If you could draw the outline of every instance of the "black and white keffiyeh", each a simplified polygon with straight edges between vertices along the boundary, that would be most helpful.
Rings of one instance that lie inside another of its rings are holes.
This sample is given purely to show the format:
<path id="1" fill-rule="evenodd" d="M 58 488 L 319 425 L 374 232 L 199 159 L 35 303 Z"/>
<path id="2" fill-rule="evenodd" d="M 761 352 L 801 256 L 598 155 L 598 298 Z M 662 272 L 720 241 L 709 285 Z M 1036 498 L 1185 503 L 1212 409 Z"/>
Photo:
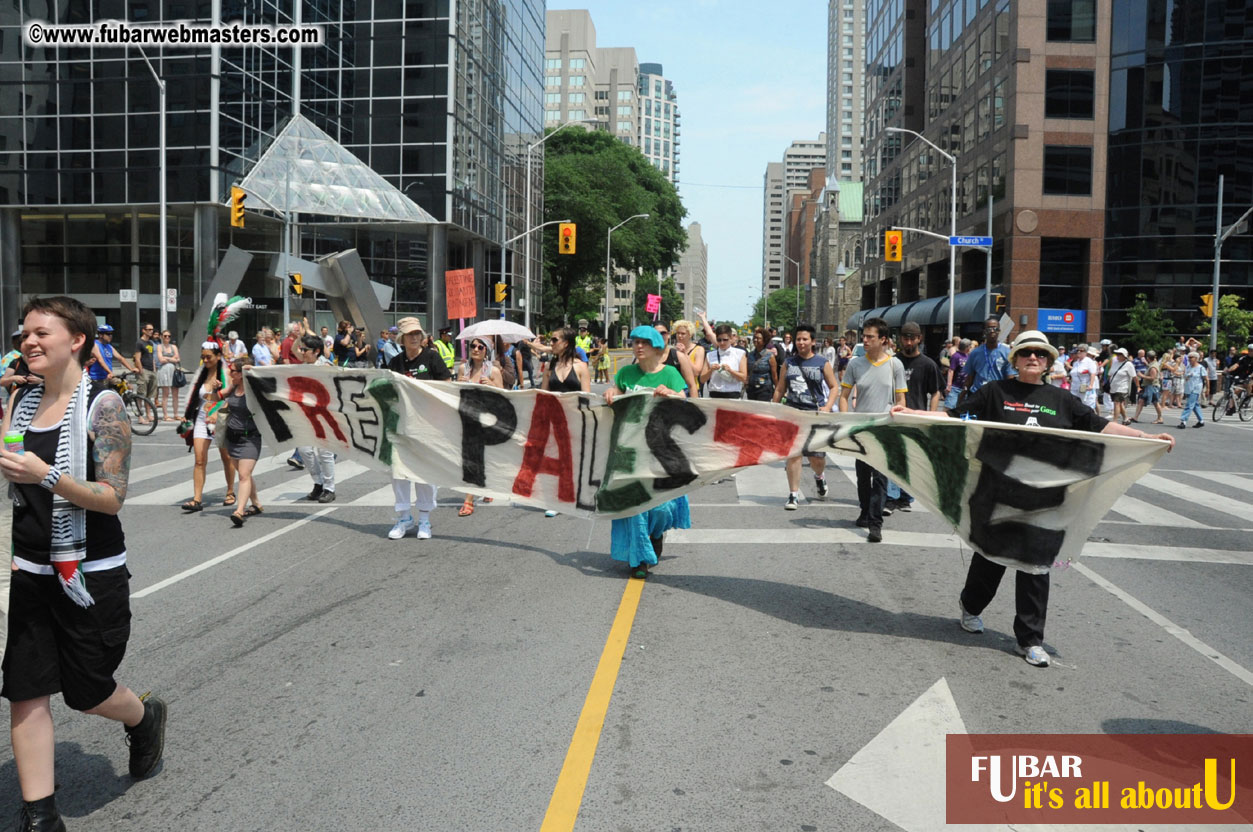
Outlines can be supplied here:
<path id="1" fill-rule="evenodd" d="M 53 493 L 50 551 L 52 565 L 67 596 L 81 607 L 91 606 L 94 602 L 85 585 L 81 564 L 86 555 L 86 510 Z M 81 482 L 87 481 L 90 380 L 85 370 L 68 404 L 59 435 L 53 467 L 64 476 L 70 476 Z M 9 431 L 25 434 L 42 399 L 45 387 L 41 384 L 26 390 L 13 411 Z"/>

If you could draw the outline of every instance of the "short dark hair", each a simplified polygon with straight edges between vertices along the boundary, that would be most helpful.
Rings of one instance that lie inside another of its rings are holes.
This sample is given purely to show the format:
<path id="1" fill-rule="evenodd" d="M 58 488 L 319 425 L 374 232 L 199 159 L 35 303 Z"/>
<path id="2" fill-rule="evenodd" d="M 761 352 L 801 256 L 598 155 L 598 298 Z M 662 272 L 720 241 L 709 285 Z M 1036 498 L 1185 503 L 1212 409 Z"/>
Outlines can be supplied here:
<path id="1" fill-rule="evenodd" d="M 324 349 L 325 345 L 322 339 L 315 335 L 307 334 L 301 337 L 300 342 L 304 348 L 320 352 Z"/>
<path id="2" fill-rule="evenodd" d="M 82 334 L 85 340 L 77 355 L 79 365 L 83 366 L 90 360 L 94 346 L 97 325 L 94 312 L 79 300 L 68 296 L 34 297 L 24 305 L 21 314 L 22 322 L 32 311 L 53 315 L 63 320 L 71 336 Z"/>
<path id="3" fill-rule="evenodd" d="M 729 335 L 733 334 L 733 328 L 727 324 L 720 324 L 715 329 L 715 335 Z"/>
<path id="4" fill-rule="evenodd" d="M 890 335 L 890 329 L 886 321 L 880 317 L 872 317 L 862 321 L 862 331 L 873 328 L 879 337 L 886 337 Z"/>
<path id="5" fill-rule="evenodd" d="M 985 324 L 990 321 L 997 323 L 999 327 L 1000 317 L 991 313 L 990 315 L 986 316 L 984 320 Z"/>
<path id="6" fill-rule="evenodd" d="M 816 331 L 815 327 L 811 324 L 805 323 L 798 323 L 794 328 L 792 334 L 794 339 L 797 334 L 803 331 L 809 333 L 812 339 L 815 337 Z"/>

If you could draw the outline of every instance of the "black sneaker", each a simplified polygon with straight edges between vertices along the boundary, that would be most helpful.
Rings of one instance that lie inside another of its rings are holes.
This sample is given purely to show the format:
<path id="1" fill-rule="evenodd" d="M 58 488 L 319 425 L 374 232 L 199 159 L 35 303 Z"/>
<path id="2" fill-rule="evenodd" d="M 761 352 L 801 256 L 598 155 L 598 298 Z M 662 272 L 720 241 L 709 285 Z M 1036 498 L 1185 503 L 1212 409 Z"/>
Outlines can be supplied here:
<path id="1" fill-rule="evenodd" d="M 302 461 L 297 457 L 290 457 L 286 460 L 288 465 L 297 470 L 303 470 L 304 466 Z"/>
<path id="2" fill-rule="evenodd" d="M 1204 424 L 1203 422 L 1199 422 L 1194 425 L 1193 424 L 1193 428 L 1201 428 L 1205 425 Z"/>
<path id="3" fill-rule="evenodd" d="M 875 543 L 882 541 L 881 527 L 873 526 L 868 528 L 868 536 L 867 538 L 868 542 Z"/>
<path id="4" fill-rule="evenodd" d="M 784 509 L 790 511 L 799 509 L 799 503 L 796 494 L 789 493 Z"/>
<path id="5" fill-rule="evenodd" d="M 828 486 L 825 477 L 819 477 L 815 476 L 816 493 L 819 498 L 825 498 L 828 493 Z"/>
<path id="6" fill-rule="evenodd" d="M 162 758 L 168 706 L 159 698 L 146 695 L 143 702 L 144 708 L 144 716 L 140 723 L 133 728 L 126 728 L 126 736 L 130 749 L 129 772 L 134 779 L 142 779 L 151 775 Z"/>
<path id="7" fill-rule="evenodd" d="M 318 501 L 324 492 L 323 486 L 320 484 L 315 484 L 311 492 L 302 499 L 308 501 Z"/>
<path id="8" fill-rule="evenodd" d="M 883 517 L 891 516 L 893 512 L 893 508 L 889 504 L 885 504 L 881 512 Z"/>
<path id="9" fill-rule="evenodd" d="M 896 501 L 894 508 L 902 512 L 912 512 L 912 502 L 900 499 Z"/>
<path id="10" fill-rule="evenodd" d="M 336 497 L 335 491 L 327 490 L 323 490 L 321 494 L 317 497 L 317 502 L 321 504 L 327 504 L 335 501 Z"/>
<path id="11" fill-rule="evenodd" d="M 855 526 L 863 528 L 869 528 L 869 519 L 864 516 L 859 516 L 855 522 Z"/>

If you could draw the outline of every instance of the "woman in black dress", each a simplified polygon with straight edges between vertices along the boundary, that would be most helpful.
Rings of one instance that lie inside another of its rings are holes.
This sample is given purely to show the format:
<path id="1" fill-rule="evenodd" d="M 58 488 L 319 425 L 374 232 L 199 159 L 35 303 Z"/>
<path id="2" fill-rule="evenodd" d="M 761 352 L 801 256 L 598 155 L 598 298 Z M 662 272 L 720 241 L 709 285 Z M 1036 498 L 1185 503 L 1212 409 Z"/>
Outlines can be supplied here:
<path id="1" fill-rule="evenodd" d="M 234 461 L 238 478 L 236 507 L 230 516 L 232 523 L 237 527 L 242 526 L 247 518 L 260 514 L 263 510 L 257 499 L 257 492 L 252 475 L 261 451 L 261 437 L 247 403 L 246 396 L 246 387 L 243 376 L 245 368 L 253 366 L 251 357 L 240 356 L 229 363 L 227 386 L 221 392 L 221 397 L 228 407 L 225 428 L 225 448 L 229 457 Z"/>

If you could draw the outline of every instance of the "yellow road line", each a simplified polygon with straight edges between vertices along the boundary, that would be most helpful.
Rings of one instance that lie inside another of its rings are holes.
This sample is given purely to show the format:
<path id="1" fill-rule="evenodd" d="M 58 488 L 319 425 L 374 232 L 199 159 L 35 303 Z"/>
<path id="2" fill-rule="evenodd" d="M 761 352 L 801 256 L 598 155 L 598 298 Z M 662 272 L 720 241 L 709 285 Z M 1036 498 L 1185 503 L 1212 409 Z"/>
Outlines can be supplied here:
<path id="1" fill-rule="evenodd" d="M 592 681 L 560 774 L 541 827 L 541 832 L 570 832 L 575 824 L 616 680 L 645 582 L 641 579 L 632 578 L 627 581 L 620 604 Z"/>

